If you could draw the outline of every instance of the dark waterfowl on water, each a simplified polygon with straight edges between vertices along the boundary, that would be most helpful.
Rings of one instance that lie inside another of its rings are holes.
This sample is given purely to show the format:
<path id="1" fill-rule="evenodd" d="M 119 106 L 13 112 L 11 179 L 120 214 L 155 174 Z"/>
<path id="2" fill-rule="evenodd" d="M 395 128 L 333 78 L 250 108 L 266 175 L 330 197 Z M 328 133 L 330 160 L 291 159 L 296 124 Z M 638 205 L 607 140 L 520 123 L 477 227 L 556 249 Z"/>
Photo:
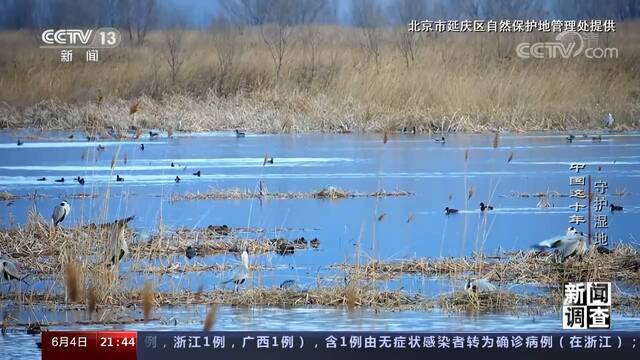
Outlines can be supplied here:
<path id="1" fill-rule="evenodd" d="M 307 241 L 304 237 L 300 237 L 300 238 L 294 240 L 293 242 L 294 244 L 303 245 L 307 245 L 308 242 Z"/>
<path id="2" fill-rule="evenodd" d="M 42 178 L 38 178 L 37 181 L 46 181 L 46 177 L 40 177 Z"/>
<path id="3" fill-rule="evenodd" d="M 235 131 L 235 134 L 237 138 L 244 137 L 245 137 L 246 134 L 244 132 L 240 132 L 237 128 Z"/>
<path id="4" fill-rule="evenodd" d="M 571 134 L 566 138 L 566 139 L 568 143 L 572 143 L 573 141 L 574 139 L 575 141 L 575 135 Z"/>
<path id="5" fill-rule="evenodd" d="M 170 165 L 171 167 L 175 167 L 175 166 L 174 162 L 171 162 Z"/>
<path id="6" fill-rule="evenodd" d="M 78 182 L 80 185 L 84 185 L 85 183 L 85 179 L 83 177 L 77 176 L 74 180 Z"/>
<path id="7" fill-rule="evenodd" d="M 595 136 L 591 137 L 591 140 L 597 142 L 601 142 L 602 140 L 602 136 L 600 135 Z"/>
<path id="8" fill-rule="evenodd" d="M 118 173 L 116 176 L 116 182 L 123 182 L 124 180 L 124 178 L 120 176 L 119 175 Z"/>
<path id="9" fill-rule="evenodd" d="M 72 134 L 68 136 L 68 139 L 73 139 L 74 137 L 74 135 Z"/>
<path id="10" fill-rule="evenodd" d="M 318 248 L 320 245 L 320 240 L 317 238 L 315 238 L 310 241 L 310 243 L 311 247 L 316 248 Z"/>
<path id="11" fill-rule="evenodd" d="M 493 206 L 487 205 L 485 205 L 482 201 L 480 204 L 480 209 L 482 212 L 492 210 L 494 210 Z"/>
<path id="12" fill-rule="evenodd" d="M 596 247 L 596 251 L 600 254 L 610 254 L 614 253 L 614 251 L 605 246 L 600 245 Z"/>
<path id="13" fill-rule="evenodd" d="M 445 208 L 445 215 L 449 215 L 454 214 L 459 212 L 459 210 L 457 209 L 446 207 Z"/>
<path id="14" fill-rule="evenodd" d="M 193 175 L 199 177 L 201 176 L 201 172 L 199 169 L 198 171 L 192 174 Z"/>
<path id="15" fill-rule="evenodd" d="M 295 247 L 293 244 L 287 243 L 282 243 L 277 247 L 276 252 L 280 255 L 289 255 L 294 253 L 295 251 Z"/>
<path id="16" fill-rule="evenodd" d="M 279 288 L 285 290 L 292 290 L 297 289 L 297 285 L 295 280 L 291 279 L 283 281 L 280 285 Z"/>
<path id="17" fill-rule="evenodd" d="M 623 211 L 623 206 L 620 205 L 610 204 L 610 208 L 611 212 L 616 212 Z"/>
<path id="18" fill-rule="evenodd" d="M 54 180 L 55 182 L 62 183 L 65 181 L 64 177 L 62 177 L 59 179 Z"/>
<path id="19" fill-rule="evenodd" d="M 150 138 L 157 138 L 159 135 L 160 134 L 152 131 L 149 131 L 149 134 Z"/>
<path id="20" fill-rule="evenodd" d="M 219 235 L 228 235 L 231 231 L 231 230 L 228 225 L 224 224 L 222 225 L 210 225 L 207 227 L 207 231 L 212 232 Z"/>
<path id="21" fill-rule="evenodd" d="M 30 323 L 32 324 L 28 324 L 25 328 L 26 334 L 31 335 L 36 335 L 41 334 L 42 330 L 40 324 L 38 323 Z"/>
<path id="22" fill-rule="evenodd" d="M 440 143 L 445 144 L 446 140 L 444 136 L 443 135 L 440 139 L 436 139 L 433 141 Z"/>
<path id="23" fill-rule="evenodd" d="M 18 146 L 22 146 L 23 144 L 23 142 L 19 139 L 18 138 L 17 145 Z"/>
<path id="24" fill-rule="evenodd" d="M 105 147 L 100 144 L 97 146 L 97 151 L 104 151 L 105 149 Z"/>
<path id="25" fill-rule="evenodd" d="M 176 183 L 179 183 L 181 180 L 179 176 L 176 176 L 174 180 Z"/>
<path id="26" fill-rule="evenodd" d="M 140 144 L 140 150 L 143 151 L 145 150 L 145 148 L 144 144 Z"/>
<path id="27" fill-rule="evenodd" d="M 417 129 L 416 126 L 412 126 L 410 130 L 407 126 L 404 126 L 402 132 L 405 133 L 410 132 L 411 134 L 415 134 L 417 133 Z"/>
<path id="28" fill-rule="evenodd" d="M 191 246 L 188 246 L 185 251 L 185 255 L 188 259 L 192 259 L 194 257 L 199 255 L 198 251 L 195 247 Z"/>

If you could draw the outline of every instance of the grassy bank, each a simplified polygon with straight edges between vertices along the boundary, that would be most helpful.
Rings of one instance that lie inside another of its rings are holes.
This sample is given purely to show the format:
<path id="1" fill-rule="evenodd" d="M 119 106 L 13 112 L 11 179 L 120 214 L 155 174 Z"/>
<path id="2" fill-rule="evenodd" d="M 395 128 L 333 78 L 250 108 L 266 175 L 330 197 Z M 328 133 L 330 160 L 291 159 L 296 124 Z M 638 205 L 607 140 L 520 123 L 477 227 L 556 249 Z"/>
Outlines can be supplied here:
<path id="1" fill-rule="evenodd" d="M 590 59 L 580 56 L 569 59 L 519 59 L 514 48 L 521 41 L 553 41 L 553 34 L 458 34 L 420 35 L 415 38 L 415 58 L 409 62 L 398 49 L 398 34 L 405 29 L 381 29 L 379 57 L 375 62 L 361 46 L 362 34 L 357 28 L 303 26 L 292 30 L 278 76 L 269 49 L 257 28 L 188 31 L 181 34 L 178 70 L 171 72 L 165 48 L 166 33 L 152 32 L 143 46 L 134 47 L 124 43 L 117 49 L 101 50 L 99 63 L 85 63 L 83 51 L 76 51 L 73 64 L 60 63 L 58 50 L 40 49 L 34 32 L 0 32 L 0 128 L 79 129 L 98 132 L 111 128 L 124 130 L 133 127 L 197 131 L 235 129 L 263 132 L 373 132 L 415 127 L 418 132 L 458 131 L 506 131 L 596 129 L 602 126 L 600 119 L 608 112 L 615 114 L 617 130 L 640 129 L 640 23 L 621 23 L 616 32 L 601 39 L 599 46 L 618 47 L 618 59 Z M 130 113 L 134 104 L 138 104 L 135 115 Z"/>

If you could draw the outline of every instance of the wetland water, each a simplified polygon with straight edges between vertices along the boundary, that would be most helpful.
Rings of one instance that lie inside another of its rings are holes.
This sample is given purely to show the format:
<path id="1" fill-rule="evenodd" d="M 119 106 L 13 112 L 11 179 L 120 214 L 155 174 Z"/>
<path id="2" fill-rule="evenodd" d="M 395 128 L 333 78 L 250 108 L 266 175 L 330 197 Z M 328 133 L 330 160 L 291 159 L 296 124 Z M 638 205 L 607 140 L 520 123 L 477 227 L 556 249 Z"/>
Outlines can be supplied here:
<path id="1" fill-rule="evenodd" d="M 320 238 L 320 248 L 301 250 L 285 257 L 271 253 L 251 255 L 251 264 L 263 267 L 253 273 L 246 286 L 276 287 L 284 280 L 293 279 L 303 288 L 343 282 L 343 274 L 329 265 L 354 261 L 358 242 L 362 259 L 392 260 L 467 256 L 478 250 L 490 254 L 508 250 L 525 250 L 538 241 L 565 233 L 575 198 L 551 197 L 552 208 L 538 208 L 539 197 L 513 196 L 517 193 L 569 192 L 570 163 L 586 163 L 584 173 L 608 182 L 609 202 L 624 206 L 624 212 L 609 214 L 609 243 L 637 243 L 640 233 L 637 223 L 640 210 L 640 134 L 603 134 L 602 141 L 593 141 L 578 134 L 572 144 L 565 140 L 566 134 L 501 135 L 496 149 L 493 145 L 493 135 L 449 135 L 444 146 L 425 136 L 393 135 L 385 145 L 380 135 L 251 135 L 238 139 L 231 133 L 181 134 L 168 138 L 91 142 L 67 139 L 67 134 L 47 134 L 33 141 L 21 133 L 0 134 L 0 190 L 19 196 L 37 192 L 42 198 L 0 202 L 0 227 L 7 228 L 25 222 L 28 209 L 34 205 L 47 220 L 54 205 L 66 198 L 73 210 L 62 226 L 67 227 L 106 220 L 133 215 L 137 218 L 130 224 L 142 239 L 161 222 L 167 228 L 218 225 L 265 228 L 265 237 Z M 474 317 L 446 314 L 437 310 L 388 312 L 299 309 L 240 309 L 221 307 L 216 328 L 222 330 L 365 330 L 557 330 L 561 328 L 559 315 L 513 317 L 499 314 Z M 373 198 L 324 199 L 214 200 L 170 201 L 171 194 L 205 192 L 212 188 L 257 191 L 261 180 L 268 192 L 308 192 L 332 186 L 354 192 L 366 192 L 402 190 L 412 192 L 412 196 Z M 192 289 L 213 290 L 231 276 L 229 271 L 164 274 L 157 278 L 159 290 Z M 379 287 L 431 296 L 461 288 L 461 282 L 411 275 L 380 281 Z M 127 325 L 132 328 L 175 329 L 173 318 L 181 318 L 177 326 L 182 329 L 199 329 L 206 310 L 196 307 L 182 308 L 160 310 L 161 321 L 145 325 Z M 182 253 L 150 261 L 153 265 L 236 263 L 232 255 L 216 255 L 187 259 Z M 126 262 L 119 269 L 127 280 L 126 286 L 139 289 L 144 278 Z M 637 317 L 614 315 L 612 330 L 637 329 Z M 1 346 L 23 355 L 19 339 L 29 335 L 11 334 L 0 339 Z M 4 309 L 23 319 L 40 317 L 36 311 L 6 302 Z M 82 318 L 82 314 L 46 312 L 47 317 Z M 481 200 L 496 208 L 484 215 L 478 207 Z M 31 286 L 44 290 L 51 282 L 42 278 Z M 461 210 L 457 215 L 444 216 L 446 205 Z M 265 153 L 274 158 L 274 163 L 263 166 Z M 76 175 L 85 178 L 84 187 L 72 180 Z M 540 291 L 534 286 L 520 285 L 522 291 Z M 78 193 L 97 194 L 97 197 L 75 198 Z M 637 296 L 637 287 L 625 288 Z M 473 196 L 467 200 L 468 189 L 473 188 Z M 64 176 L 65 183 L 53 182 Z M 116 183 L 116 174 L 125 179 Z M 201 177 L 191 175 L 200 169 Z M 20 136 L 24 145 L 15 144 Z M 578 230 L 588 231 L 583 223 Z M 8 284 L 0 284 L 5 292 Z"/>

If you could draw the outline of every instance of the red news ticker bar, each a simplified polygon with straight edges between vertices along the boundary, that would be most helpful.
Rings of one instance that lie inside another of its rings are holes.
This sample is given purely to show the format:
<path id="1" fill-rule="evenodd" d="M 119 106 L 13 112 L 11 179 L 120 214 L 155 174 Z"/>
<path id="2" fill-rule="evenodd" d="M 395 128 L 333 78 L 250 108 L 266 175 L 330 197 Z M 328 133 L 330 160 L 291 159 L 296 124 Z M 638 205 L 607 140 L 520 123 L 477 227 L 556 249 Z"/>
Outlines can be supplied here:
<path id="1" fill-rule="evenodd" d="M 137 347 L 138 343 L 137 332 L 133 331 L 44 331 L 42 334 L 42 360 L 109 360 L 117 359 L 128 360 L 135 360 L 137 357 Z"/>

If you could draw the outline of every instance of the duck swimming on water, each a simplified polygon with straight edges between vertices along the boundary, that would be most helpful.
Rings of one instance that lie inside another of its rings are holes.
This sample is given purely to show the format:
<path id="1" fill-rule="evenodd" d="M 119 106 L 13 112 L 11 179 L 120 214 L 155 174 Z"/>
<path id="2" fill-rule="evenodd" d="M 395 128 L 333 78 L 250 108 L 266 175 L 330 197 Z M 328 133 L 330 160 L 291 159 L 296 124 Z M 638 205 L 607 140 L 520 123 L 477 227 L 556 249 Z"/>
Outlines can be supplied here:
<path id="1" fill-rule="evenodd" d="M 482 201 L 480 204 L 480 208 L 481 212 L 489 211 L 494 209 L 493 206 L 487 205 L 485 205 Z"/>
<path id="2" fill-rule="evenodd" d="M 445 215 L 449 215 L 454 214 L 459 212 L 459 210 L 457 209 L 446 207 L 445 208 Z"/>

